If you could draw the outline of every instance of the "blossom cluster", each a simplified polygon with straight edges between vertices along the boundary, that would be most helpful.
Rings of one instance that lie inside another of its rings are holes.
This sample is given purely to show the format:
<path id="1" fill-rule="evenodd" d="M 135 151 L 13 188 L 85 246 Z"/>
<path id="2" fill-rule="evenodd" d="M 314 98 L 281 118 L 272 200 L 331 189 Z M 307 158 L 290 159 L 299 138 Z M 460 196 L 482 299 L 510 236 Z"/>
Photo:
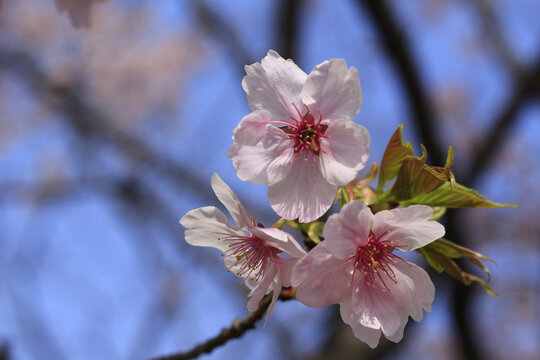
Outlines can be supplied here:
<path id="1" fill-rule="evenodd" d="M 268 199 L 273 210 L 283 219 L 298 224 L 316 222 L 332 207 L 341 188 L 349 188 L 350 195 L 341 204 L 341 210 L 329 216 L 322 231 L 322 239 L 308 252 L 288 233 L 278 226 L 265 227 L 253 219 L 232 190 L 217 174 L 213 175 L 211 185 L 217 197 L 230 214 L 235 224 L 230 224 L 225 214 L 215 207 L 204 207 L 188 212 L 179 222 L 186 228 L 185 241 L 194 246 L 215 247 L 223 253 L 225 268 L 243 279 L 250 289 L 247 307 L 250 312 L 256 310 L 261 299 L 272 292 L 272 301 L 267 311 L 266 319 L 273 311 L 282 289 L 291 287 L 296 299 L 310 307 L 339 304 L 341 317 L 352 329 L 356 337 L 373 347 L 377 346 L 381 333 L 392 342 L 400 341 L 409 316 L 420 322 L 424 311 L 430 311 L 436 289 L 423 268 L 404 260 L 399 253 L 419 249 L 441 238 L 445 233 L 443 225 L 434 220 L 432 207 L 424 205 L 375 209 L 354 194 L 351 184 L 357 181 L 358 173 L 367 165 L 371 138 L 367 129 L 353 122 L 363 103 L 358 70 L 347 66 L 343 59 L 332 59 L 319 64 L 308 75 L 291 60 L 285 60 L 271 49 L 261 62 L 246 66 L 246 75 L 242 82 L 251 111 L 234 130 L 233 143 L 228 153 L 239 178 L 244 181 L 268 186 Z"/>

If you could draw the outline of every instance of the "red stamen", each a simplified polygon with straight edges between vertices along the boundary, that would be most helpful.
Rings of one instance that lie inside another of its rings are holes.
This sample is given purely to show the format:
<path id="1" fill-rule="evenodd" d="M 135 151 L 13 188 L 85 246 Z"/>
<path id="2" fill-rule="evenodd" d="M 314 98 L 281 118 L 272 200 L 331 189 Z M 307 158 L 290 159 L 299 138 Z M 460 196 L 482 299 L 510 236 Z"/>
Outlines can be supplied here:
<path id="1" fill-rule="evenodd" d="M 221 236 L 217 239 L 227 243 L 229 248 L 223 255 L 236 258 L 236 261 L 233 266 L 238 267 L 236 275 L 241 277 L 250 278 L 257 281 L 262 278 L 271 260 L 282 251 L 266 244 L 263 240 L 250 233 L 248 237 L 234 234 L 216 233 Z M 252 220 L 254 226 L 254 220 Z"/>
<path id="2" fill-rule="evenodd" d="M 401 245 L 396 245 L 391 241 L 381 239 L 388 233 L 386 232 L 377 237 L 371 230 L 366 244 L 358 247 L 355 254 L 347 259 L 354 261 L 353 274 L 352 273 L 351 286 L 354 281 L 355 276 L 358 270 L 364 275 L 364 281 L 367 286 L 376 288 L 379 281 L 384 291 L 390 291 L 387 281 L 389 280 L 396 283 L 396 275 L 391 266 L 398 261 L 407 262 L 398 256 L 392 253 L 394 249 L 404 247 Z"/>
<path id="3" fill-rule="evenodd" d="M 296 161 L 303 153 L 305 161 L 309 160 L 309 154 L 312 153 L 313 167 L 317 165 L 317 159 L 320 153 L 327 153 L 321 146 L 321 139 L 330 137 L 324 135 L 328 126 L 321 124 L 322 120 L 322 115 L 318 109 L 319 117 L 318 122 L 310 112 L 310 109 L 306 106 L 306 112 L 304 116 L 293 102 L 293 106 L 298 114 L 298 118 L 289 116 L 293 123 L 283 120 L 270 121 L 269 123 L 277 126 L 282 130 L 278 132 L 275 130 L 270 132 L 284 136 L 284 140 L 290 140 L 292 145 L 280 154 L 274 156 L 280 156 L 288 152 L 292 149 L 296 155 L 292 161 Z"/>

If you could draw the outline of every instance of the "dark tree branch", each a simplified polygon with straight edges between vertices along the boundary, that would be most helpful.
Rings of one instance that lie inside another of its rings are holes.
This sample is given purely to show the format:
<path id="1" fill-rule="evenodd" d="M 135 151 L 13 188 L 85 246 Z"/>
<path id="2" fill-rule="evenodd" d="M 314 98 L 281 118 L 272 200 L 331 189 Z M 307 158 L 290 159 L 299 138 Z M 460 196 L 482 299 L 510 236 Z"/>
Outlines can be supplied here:
<path id="1" fill-rule="evenodd" d="M 357 3 L 365 6 L 381 38 L 384 48 L 397 71 L 397 75 L 400 79 L 405 89 L 404 89 L 410 105 L 411 119 L 416 128 L 417 133 L 420 134 L 422 143 L 426 146 L 428 153 L 434 164 L 440 165 L 444 163 L 445 159 L 444 151 L 438 145 L 437 141 L 438 137 L 434 127 L 435 125 L 435 116 L 433 108 L 429 100 L 428 92 L 425 89 L 418 71 L 418 67 L 414 60 L 404 29 L 400 27 L 396 18 L 384 0 L 358 0 Z"/>
<path id="2" fill-rule="evenodd" d="M 381 37 L 386 51 L 390 57 L 405 88 L 412 114 L 412 118 L 415 122 L 422 141 L 426 146 L 435 163 L 439 164 L 443 162 L 443 149 L 439 147 L 436 141 L 438 137 L 434 130 L 435 118 L 427 93 L 424 88 L 404 31 L 399 26 L 385 0 L 367 0 L 357 2 L 365 5 Z M 459 181 L 468 186 L 472 186 L 478 177 L 486 168 L 496 155 L 496 150 L 502 146 L 503 136 L 515 123 L 517 113 L 525 101 L 538 92 L 538 84 L 540 80 L 540 61 L 522 76 L 515 78 L 515 90 L 507 104 L 495 119 L 483 142 L 472 156 L 472 165 L 469 174 Z M 467 359 L 482 359 L 479 347 L 473 339 L 473 333 L 469 319 L 471 315 L 470 308 L 471 289 L 460 284 L 455 284 L 452 295 L 454 316 L 456 332 L 460 339 L 463 356 Z M 460 229 L 461 224 L 458 218 L 459 211 L 449 211 L 447 215 L 447 234 L 455 241 L 464 245 L 468 243 L 465 229 Z M 514 76 L 519 73 L 513 71 Z M 508 62 L 509 58 L 502 60 Z"/>
<path id="3" fill-rule="evenodd" d="M 228 53 L 229 57 L 243 70 L 244 65 L 253 63 L 254 61 L 249 52 L 242 42 L 235 28 L 224 19 L 202 0 L 193 0 L 189 2 L 195 14 L 195 17 L 199 22 L 224 48 Z"/>
<path id="4" fill-rule="evenodd" d="M 202 343 L 187 352 L 181 353 L 156 358 L 152 360 L 184 360 L 193 359 L 205 353 L 209 353 L 233 339 L 241 337 L 247 331 L 255 328 L 255 323 L 262 318 L 271 302 L 271 293 L 261 300 L 258 309 L 244 318 L 236 319 L 233 323 L 231 327 L 223 329 L 217 336 Z"/>
<path id="5" fill-rule="evenodd" d="M 278 48 L 281 56 L 286 59 L 290 58 L 296 61 L 298 55 L 297 51 L 298 47 L 297 45 L 298 41 L 297 41 L 301 18 L 300 15 L 300 9 L 302 0 L 282 0 L 280 4 L 280 8 L 277 13 L 276 26 L 278 34 Z"/>

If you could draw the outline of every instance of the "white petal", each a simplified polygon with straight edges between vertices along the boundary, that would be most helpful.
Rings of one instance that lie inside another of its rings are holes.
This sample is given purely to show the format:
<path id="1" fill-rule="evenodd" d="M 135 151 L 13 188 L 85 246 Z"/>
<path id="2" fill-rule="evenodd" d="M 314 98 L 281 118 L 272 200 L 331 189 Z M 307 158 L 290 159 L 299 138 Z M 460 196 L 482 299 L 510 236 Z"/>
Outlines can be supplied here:
<path id="1" fill-rule="evenodd" d="M 362 95 L 360 86 L 360 82 L 357 69 L 353 67 L 347 69 L 347 65 L 343 59 L 333 59 L 326 61 L 315 67 L 309 75 L 302 90 L 301 97 L 306 105 L 316 104 L 322 115 L 324 120 L 332 121 L 338 119 L 347 119 L 351 120 L 358 113 L 362 103 Z"/>
<path id="2" fill-rule="evenodd" d="M 340 314 L 344 322 L 349 325 L 352 329 L 355 336 L 356 337 L 367 344 L 372 348 L 375 348 L 378 344 L 380 337 L 381 333 L 381 329 L 375 329 L 363 326 L 355 317 L 354 313 L 352 311 L 351 301 L 352 297 L 347 297 L 340 304 Z"/>
<path id="3" fill-rule="evenodd" d="M 340 186 L 345 185 L 358 176 L 358 171 L 365 167 L 370 153 L 370 136 L 367 129 L 348 120 L 337 120 L 329 124 L 325 134 L 328 138 L 321 139 L 320 165 L 322 174 L 328 182 Z"/>
<path id="4" fill-rule="evenodd" d="M 236 143 L 240 145 L 247 145 L 254 146 L 262 139 L 266 132 L 266 126 L 271 119 L 272 116 L 270 112 L 263 110 L 257 110 L 244 117 L 237 127 L 234 130 L 234 134 L 233 138 Z"/>
<path id="5" fill-rule="evenodd" d="M 264 327 L 265 327 L 268 320 L 268 319 L 273 312 L 276 304 L 281 292 L 282 286 L 280 270 L 281 269 L 277 268 L 277 272 L 275 276 L 275 280 L 273 289 L 273 293 L 271 302 L 267 310 L 265 318 Z"/>
<path id="6" fill-rule="evenodd" d="M 329 183 L 324 179 L 317 168 L 313 168 L 311 162 L 298 159 L 292 164 L 292 168 L 288 175 L 280 182 L 269 186 L 268 194 L 271 206 L 277 214 L 284 218 L 292 220 L 298 218 L 300 222 L 309 222 L 315 220 L 324 214 L 331 206 L 335 198 L 337 191 L 337 186 Z"/>
<path id="7" fill-rule="evenodd" d="M 252 290 L 260 283 L 254 279 L 250 278 L 246 278 L 244 284 L 251 290 Z"/>
<path id="8" fill-rule="evenodd" d="M 364 202 L 357 200 L 348 203 L 344 205 L 339 214 L 334 214 L 329 217 L 323 231 L 324 236 L 327 249 L 333 255 L 339 258 L 344 259 L 354 255 L 358 247 L 366 244 L 371 228 L 373 215 L 370 208 Z"/>
<path id="9" fill-rule="evenodd" d="M 228 210 L 232 217 L 240 228 L 245 228 L 251 225 L 249 215 L 247 211 L 243 205 L 242 205 L 237 196 L 232 190 L 218 175 L 219 174 L 214 173 L 212 177 L 211 185 L 213 190 L 220 201 Z"/>
<path id="10" fill-rule="evenodd" d="M 293 286 L 300 286 L 296 294 L 296 298 L 307 306 L 314 307 L 319 307 L 339 303 L 343 297 L 350 293 L 351 271 L 351 264 L 335 257 L 328 253 L 323 241 L 312 249 L 309 253 L 298 262 L 294 268 L 291 280 Z"/>
<path id="11" fill-rule="evenodd" d="M 278 182 L 287 176 L 291 169 L 289 162 L 292 161 L 293 151 L 286 151 L 291 146 L 290 141 L 282 141 L 284 137 L 276 133 L 266 131 L 266 134 L 260 142 L 253 146 L 233 144 L 229 150 L 228 157 L 233 160 L 233 164 L 237 171 L 237 175 L 241 180 L 257 184 L 268 185 Z M 281 131 L 275 127 L 270 127 L 274 130 Z"/>
<path id="12" fill-rule="evenodd" d="M 300 93 L 308 75 L 300 69 L 292 60 L 283 60 L 276 51 L 270 50 L 267 55 L 261 62 L 245 66 L 245 70 L 247 74 L 243 79 L 242 86 L 247 95 L 248 103 L 252 110 L 267 110 L 271 112 L 273 116 L 273 120 L 282 119 L 288 119 L 289 116 L 297 114 L 292 104 L 301 105 Z"/>
<path id="13" fill-rule="evenodd" d="M 274 265 L 270 264 L 258 285 L 254 288 L 251 291 L 248 295 L 250 298 L 247 304 L 247 309 L 251 312 L 255 311 L 258 307 L 260 301 L 264 296 L 266 294 L 274 289 L 270 287 L 274 281 L 276 277 L 276 269 Z"/>
<path id="14" fill-rule="evenodd" d="M 251 227 L 247 230 L 252 233 L 256 236 L 265 241 L 265 243 L 286 253 L 294 257 L 303 257 L 306 253 L 305 251 L 292 236 L 288 233 L 276 228 L 265 228 Z"/>
<path id="15" fill-rule="evenodd" d="M 387 232 L 383 239 L 393 241 L 403 251 L 410 251 L 424 246 L 444 236 L 445 231 L 444 226 L 437 222 L 429 220 L 432 215 L 432 210 L 429 206 L 421 205 L 415 205 L 408 207 L 381 211 L 374 215 L 374 223 L 373 230 L 376 235 L 379 236 Z"/>
<path id="16" fill-rule="evenodd" d="M 219 239 L 227 234 L 241 236 L 245 236 L 244 232 L 232 227 L 228 224 L 226 216 L 217 208 L 209 206 L 196 209 L 189 212 L 180 219 L 180 224 L 186 228 L 185 235 L 185 241 L 194 246 L 215 247 L 225 252 L 228 248 L 227 244 Z"/>

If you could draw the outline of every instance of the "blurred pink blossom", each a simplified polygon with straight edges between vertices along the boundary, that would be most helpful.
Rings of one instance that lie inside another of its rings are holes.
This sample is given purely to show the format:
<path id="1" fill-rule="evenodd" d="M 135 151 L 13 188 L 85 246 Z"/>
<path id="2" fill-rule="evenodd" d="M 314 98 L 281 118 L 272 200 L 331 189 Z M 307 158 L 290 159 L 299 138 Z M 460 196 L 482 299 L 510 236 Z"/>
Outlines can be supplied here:
<path id="1" fill-rule="evenodd" d="M 90 27 L 90 6 L 93 0 L 55 0 L 56 6 L 59 11 L 65 11 L 67 12 L 74 27 L 80 28 L 81 27 Z"/>

